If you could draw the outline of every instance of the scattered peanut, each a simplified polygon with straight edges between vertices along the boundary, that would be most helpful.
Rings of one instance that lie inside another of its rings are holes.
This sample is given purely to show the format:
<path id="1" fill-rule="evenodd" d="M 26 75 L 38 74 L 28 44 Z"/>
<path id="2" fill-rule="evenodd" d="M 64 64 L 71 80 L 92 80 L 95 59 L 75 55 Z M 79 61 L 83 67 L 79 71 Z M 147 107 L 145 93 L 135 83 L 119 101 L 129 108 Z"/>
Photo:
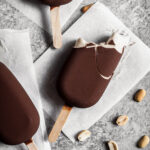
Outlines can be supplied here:
<path id="1" fill-rule="evenodd" d="M 146 91 L 143 89 L 141 89 L 137 91 L 134 97 L 134 98 L 137 102 L 141 102 L 145 96 L 146 95 Z"/>
<path id="2" fill-rule="evenodd" d="M 84 13 L 90 8 L 94 5 L 92 4 L 94 3 L 90 4 L 86 6 L 82 7 L 81 11 Z"/>
<path id="3" fill-rule="evenodd" d="M 80 132 L 78 136 L 78 140 L 80 141 L 84 141 L 91 136 L 91 132 L 87 130 L 84 130 Z"/>
<path id="4" fill-rule="evenodd" d="M 139 141 L 138 144 L 139 148 L 144 148 L 148 145 L 150 140 L 148 136 L 144 135 Z"/>
<path id="5" fill-rule="evenodd" d="M 109 150 L 119 150 L 118 147 L 117 143 L 116 142 L 111 140 L 111 141 L 108 142 L 108 144 Z"/>
<path id="6" fill-rule="evenodd" d="M 116 124 L 120 126 L 124 126 L 128 121 L 128 116 L 124 115 L 123 115 L 119 117 L 118 117 L 116 121 Z"/>

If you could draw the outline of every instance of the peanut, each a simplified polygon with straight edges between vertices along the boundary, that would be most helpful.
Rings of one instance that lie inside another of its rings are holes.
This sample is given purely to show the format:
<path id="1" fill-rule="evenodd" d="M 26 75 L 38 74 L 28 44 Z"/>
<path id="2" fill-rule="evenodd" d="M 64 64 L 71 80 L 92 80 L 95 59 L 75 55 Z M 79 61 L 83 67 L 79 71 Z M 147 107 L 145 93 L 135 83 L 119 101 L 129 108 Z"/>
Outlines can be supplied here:
<path id="1" fill-rule="evenodd" d="M 146 95 L 146 91 L 143 89 L 141 89 L 137 91 L 134 97 L 134 98 L 137 102 L 141 102 L 145 96 Z"/>
<path id="2" fill-rule="evenodd" d="M 84 13 L 90 8 L 93 6 L 93 2 L 92 4 L 87 5 L 83 7 L 82 7 L 81 11 Z"/>
<path id="3" fill-rule="evenodd" d="M 124 126 L 128 121 L 128 116 L 124 115 L 123 115 L 119 117 L 118 117 L 116 121 L 116 124 L 120 126 Z"/>
<path id="4" fill-rule="evenodd" d="M 144 148 L 148 145 L 150 140 L 148 136 L 144 135 L 139 141 L 138 144 L 139 148 Z"/>
<path id="5" fill-rule="evenodd" d="M 80 132 L 78 136 L 78 140 L 80 141 L 84 141 L 91 136 L 91 132 L 87 130 L 84 130 Z"/>
<path id="6" fill-rule="evenodd" d="M 111 140 L 111 141 L 108 142 L 108 144 L 109 150 L 119 150 L 118 147 L 117 143 L 116 142 Z"/>

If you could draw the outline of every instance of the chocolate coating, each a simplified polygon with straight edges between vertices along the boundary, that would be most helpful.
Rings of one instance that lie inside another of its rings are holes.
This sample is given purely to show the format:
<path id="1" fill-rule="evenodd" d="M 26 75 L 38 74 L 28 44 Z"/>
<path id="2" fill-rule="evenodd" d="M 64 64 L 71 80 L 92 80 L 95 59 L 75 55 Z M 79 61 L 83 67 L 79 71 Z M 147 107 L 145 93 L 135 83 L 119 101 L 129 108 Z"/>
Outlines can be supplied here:
<path id="1" fill-rule="evenodd" d="M 44 3 L 53 7 L 63 5 L 68 3 L 72 1 L 73 0 L 42 0 L 43 2 Z"/>
<path id="2" fill-rule="evenodd" d="M 73 48 L 73 50 L 70 56 L 64 66 L 60 75 L 58 82 L 58 89 L 65 102 L 69 105 L 84 108 L 89 107 L 93 105 L 100 99 L 109 83 L 112 77 L 114 71 L 117 66 L 122 55 L 122 54 L 118 52 L 115 48 L 105 48 L 101 46 L 98 46 L 96 51 L 94 47 L 89 48 L 85 47 L 79 48 Z"/>
<path id="3" fill-rule="evenodd" d="M 0 63 L 0 121 L 0 138 L 3 142 L 7 144 L 14 145 L 22 143 L 27 141 L 32 138 L 32 137 L 38 129 L 40 120 L 39 117 L 38 112 L 23 88 L 20 84 L 15 77 L 4 64 Z"/>

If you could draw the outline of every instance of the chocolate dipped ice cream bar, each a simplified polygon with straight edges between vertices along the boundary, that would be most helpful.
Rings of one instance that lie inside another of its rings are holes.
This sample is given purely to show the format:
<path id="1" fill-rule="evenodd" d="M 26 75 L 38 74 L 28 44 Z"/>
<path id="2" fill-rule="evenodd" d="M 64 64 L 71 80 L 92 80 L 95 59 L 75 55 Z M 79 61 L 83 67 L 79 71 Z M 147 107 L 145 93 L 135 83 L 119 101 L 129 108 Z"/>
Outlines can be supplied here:
<path id="1" fill-rule="evenodd" d="M 129 45 L 129 38 L 126 33 L 117 32 L 112 34 L 112 36 L 105 42 L 98 44 L 91 42 L 87 42 L 81 38 L 77 40 L 73 49 L 60 74 L 58 81 L 58 90 L 61 96 L 66 104 L 62 109 L 54 126 L 50 134 L 49 139 L 52 143 L 56 140 L 59 133 L 57 135 L 56 133 L 61 131 L 60 126 L 63 126 L 71 110 L 71 107 L 76 106 L 74 107 L 86 108 L 92 106 L 98 102 L 106 89 L 109 83 L 113 76 L 115 70 L 121 58 L 124 53 L 125 48 Z M 64 121 L 62 124 L 62 119 L 64 116 Z M 61 120 L 61 123 L 58 121 Z"/>
<path id="2" fill-rule="evenodd" d="M 15 77 L 7 67 L 2 63 L 0 63 L 0 116 L 1 120 L 0 125 L 0 140 L 7 144 L 11 145 L 22 144 L 20 143 L 25 143 L 30 150 L 35 150 L 37 149 L 33 141 L 32 140 L 33 135 L 35 134 L 39 126 L 40 118 L 39 120 L 39 115 L 35 107 L 27 94 L 21 85 Z"/>
<path id="3" fill-rule="evenodd" d="M 71 54 L 63 68 L 58 82 L 58 86 L 59 92 L 63 98 L 66 103 L 71 106 L 81 107 L 82 108 L 89 107 L 95 104 L 100 98 L 104 92 L 113 75 L 114 71 L 116 68 L 123 54 L 124 50 L 125 47 L 128 41 L 128 37 L 121 37 L 124 36 L 117 33 L 116 33 L 112 35 L 112 37 L 105 43 L 101 43 L 98 45 L 94 43 L 89 43 L 85 41 L 82 39 L 77 40 L 77 41 L 73 49 Z"/>

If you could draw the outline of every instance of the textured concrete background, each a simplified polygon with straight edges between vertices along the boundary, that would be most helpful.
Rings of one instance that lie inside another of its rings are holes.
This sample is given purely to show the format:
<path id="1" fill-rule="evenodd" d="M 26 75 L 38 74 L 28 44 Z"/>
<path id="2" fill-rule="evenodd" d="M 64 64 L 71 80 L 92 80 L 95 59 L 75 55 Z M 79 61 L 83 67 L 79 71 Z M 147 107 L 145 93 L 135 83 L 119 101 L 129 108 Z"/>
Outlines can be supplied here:
<path id="1" fill-rule="evenodd" d="M 107 150 L 108 148 L 106 142 L 110 140 L 115 140 L 118 144 L 120 150 L 136 150 L 140 149 L 136 147 L 137 142 L 142 135 L 146 134 L 150 136 L 150 72 L 115 106 L 98 121 L 95 125 L 90 128 L 92 135 L 87 141 L 83 142 L 79 142 L 73 143 L 62 134 L 61 135 L 56 143 L 52 145 L 52 150 Z M 98 0 L 103 3 L 110 8 L 112 12 L 122 20 L 125 24 L 128 27 L 146 44 L 150 47 L 150 0 Z M 26 17 L 16 9 L 14 8 L 4 0 L 0 0 L 0 29 L 6 28 L 19 29 L 30 28 L 31 33 L 30 34 L 32 46 L 32 52 L 34 60 L 35 61 L 50 45 L 47 40 L 49 37 L 48 33 L 47 33 Z M 68 27 L 74 23 L 82 14 L 79 10 L 82 6 L 95 1 L 93 0 L 83 0 L 82 4 L 67 23 L 67 24 L 62 31 L 66 31 Z M 138 88 L 144 88 L 147 92 L 145 99 L 140 103 L 136 103 L 133 99 L 133 95 Z M 119 127 L 114 124 L 114 120 L 121 114 L 125 114 L 129 116 L 129 121 L 127 125 L 123 127 Z M 53 124 L 53 120 L 47 120 L 48 125 Z M 18 150 L 24 149 L 22 145 L 17 146 Z M 150 143 L 146 149 L 144 150 L 150 150 Z M 4 150 L 5 149 L 0 146 L 0 150 Z M 13 150 L 17 147 L 11 147 L 13 148 L 10 150 Z"/>

